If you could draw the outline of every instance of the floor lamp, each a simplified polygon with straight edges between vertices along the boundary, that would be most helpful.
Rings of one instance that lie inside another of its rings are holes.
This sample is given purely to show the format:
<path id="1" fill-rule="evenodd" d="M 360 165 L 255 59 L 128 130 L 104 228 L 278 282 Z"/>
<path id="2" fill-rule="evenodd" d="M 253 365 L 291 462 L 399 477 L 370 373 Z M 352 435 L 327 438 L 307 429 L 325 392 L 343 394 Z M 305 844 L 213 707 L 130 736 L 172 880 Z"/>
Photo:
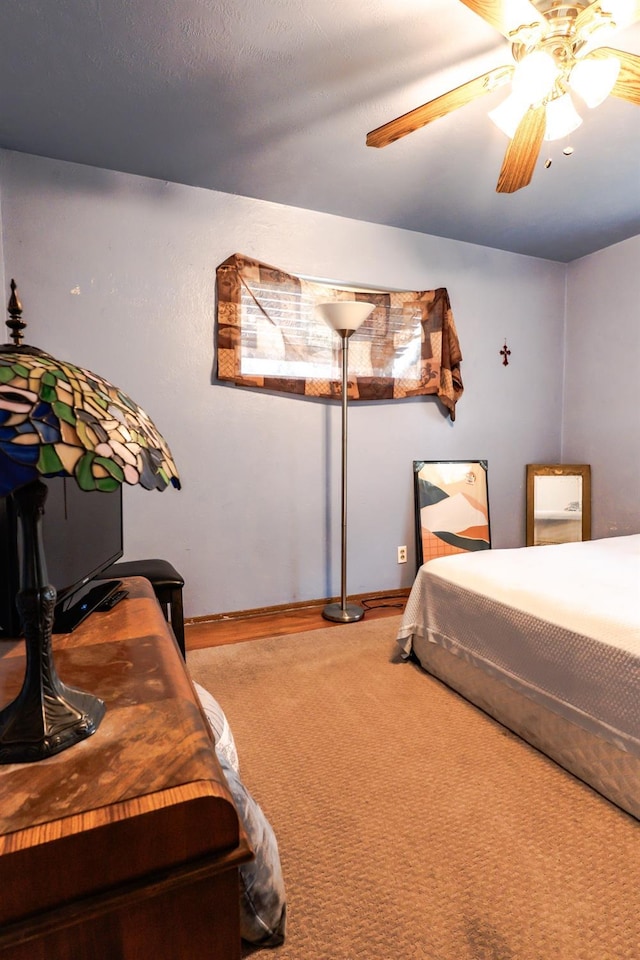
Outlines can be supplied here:
<path id="1" fill-rule="evenodd" d="M 342 512 L 341 527 L 341 602 L 327 604 L 321 613 L 325 619 L 340 623 L 348 623 L 359 621 L 365 614 L 364 608 L 356 604 L 347 604 L 346 595 L 347 563 L 347 413 L 348 373 L 348 341 L 374 309 L 376 304 L 360 301 L 339 301 L 317 304 L 317 310 L 323 320 L 341 337 L 342 353 L 342 450 L 341 495 Z"/>

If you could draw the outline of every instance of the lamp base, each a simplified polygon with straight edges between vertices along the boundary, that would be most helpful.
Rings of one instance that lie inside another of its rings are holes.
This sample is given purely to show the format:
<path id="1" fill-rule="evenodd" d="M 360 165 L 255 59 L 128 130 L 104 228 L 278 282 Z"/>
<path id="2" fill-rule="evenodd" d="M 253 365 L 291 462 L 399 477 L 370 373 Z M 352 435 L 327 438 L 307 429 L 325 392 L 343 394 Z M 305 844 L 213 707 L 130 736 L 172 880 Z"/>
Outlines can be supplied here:
<path id="1" fill-rule="evenodd" d="M 363 618 L 365 613 L 365 609 L 359 605 L 348 603 L 343 607 L 340 603 L 335 602 L 327 605 L 323 608 L 322 613 L 323 618 L 338 623 L 346 623 L 357 622 Z"/>
<path id="2" fill-rule="evenodd" d="M 56 598 L 55 588 L 48 584 L 41 531 L 41 522 L 48 490 L 41 480 L 36 479 L 14 492 L 19 520 L 23 558 L 21 574 L 21 585 L 16 601 L 24 634 L 26 666 L 22 689 L 14 701 L 0 711 L 0 764 L 26 763 L 45 759 L 66 749 L 95 733 L 105 713 L 105 704 L 100 698 L 62 683 L 57 673 L 53 655 L 51 638 Z"/>
<path id="3" fill-rule="evenodd" d="M 97 697 L 64 684 L 55 676 L 48 689 L 42 691 L 23 689 L 22 694 L 0 713 L 0 764 L 37 762 L 65 750 L 95 733 L 105 713 L 105 703 Z"/>

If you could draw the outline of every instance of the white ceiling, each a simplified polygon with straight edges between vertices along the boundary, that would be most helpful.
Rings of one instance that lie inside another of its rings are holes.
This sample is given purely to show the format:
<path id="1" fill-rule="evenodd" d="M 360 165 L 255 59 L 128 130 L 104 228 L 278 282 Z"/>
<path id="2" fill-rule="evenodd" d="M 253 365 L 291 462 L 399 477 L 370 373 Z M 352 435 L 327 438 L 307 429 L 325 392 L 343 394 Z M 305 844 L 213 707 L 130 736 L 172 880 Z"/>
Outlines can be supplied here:
<path id="1" fill-rule="evenodd" d="M 512 62 L 508 41 L 457 0 L 6 0 L 0 6 L 0 147 L 278 202 L 565 262 L 640 233 L 640 107 L 611 97 L 595 111 L 583 109 L 584 123 L 570 139 L 574 155 L 562 156 L 563 141 L 544 145 L 531 185 L 512 195 L 496 194 L 495 187 L 507 141 L 486 115 L 506 95 L 507 86 L 381 150 L 365 147 L 366 132 L 496 65 Z M 640 24 L 618 33 L 615 46 L 640 54 Z"/>

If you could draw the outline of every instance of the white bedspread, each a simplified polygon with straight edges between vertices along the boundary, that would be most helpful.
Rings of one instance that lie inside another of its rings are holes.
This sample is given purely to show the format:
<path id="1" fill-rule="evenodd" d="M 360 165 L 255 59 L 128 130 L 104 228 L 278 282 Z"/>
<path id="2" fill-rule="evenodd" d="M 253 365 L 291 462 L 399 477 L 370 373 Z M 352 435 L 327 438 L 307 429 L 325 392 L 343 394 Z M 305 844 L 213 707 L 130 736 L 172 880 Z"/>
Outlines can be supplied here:
<path id="1" fill-rule="evenodd" d="M 413 649 L 420 658 L 420 644 L 435 643 L 479 666 L 539 703 L 633 751 L 640 754 L 640 534 L 579 543 L 469 553 L 432 560 L 419 569 L 402 620 L 397 639 L 406 655 Z"/>

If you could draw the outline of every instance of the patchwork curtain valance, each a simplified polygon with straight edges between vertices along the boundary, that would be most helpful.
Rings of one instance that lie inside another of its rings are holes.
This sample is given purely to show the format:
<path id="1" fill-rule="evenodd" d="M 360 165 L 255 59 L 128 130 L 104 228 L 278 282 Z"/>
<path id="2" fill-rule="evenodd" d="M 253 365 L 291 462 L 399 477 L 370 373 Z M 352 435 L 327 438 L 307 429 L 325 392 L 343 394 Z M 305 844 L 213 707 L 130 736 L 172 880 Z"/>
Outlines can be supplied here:
<path id="1" fill-rule="evenodd" d="M 413 292 L 360 291 L 304 279 L 236 253 L 217 267 L 217 377 L 238 385 L 296 394 L 316 398 L 339 398 L 341 391 L 341 349 L 339 340 L 316 313 L 317 303 L 338 300 L 367 300 L 377 306 L 349 343 L 349 400 L 387 400 L 435 394 L 455 420 L 455 406 L 463 391 L 460 367 L 462 357 L 447 289 Z"/>

